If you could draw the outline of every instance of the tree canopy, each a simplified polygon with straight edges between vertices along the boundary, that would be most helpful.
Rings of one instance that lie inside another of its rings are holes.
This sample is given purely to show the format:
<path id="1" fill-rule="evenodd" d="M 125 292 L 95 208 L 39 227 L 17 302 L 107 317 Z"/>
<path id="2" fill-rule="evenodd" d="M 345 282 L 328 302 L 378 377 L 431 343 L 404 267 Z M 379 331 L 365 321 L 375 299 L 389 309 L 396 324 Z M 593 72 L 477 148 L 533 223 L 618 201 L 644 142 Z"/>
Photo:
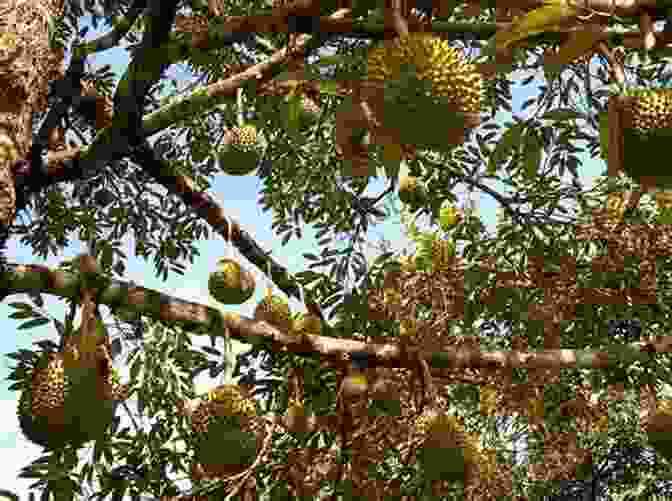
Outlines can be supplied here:
<path id="1" fill-rule="evenodd" d="M 669 2 L 595 0 L 579 5 L 534 0 L 501 2 L 323 1 L 267 2 L 148 0 L 91 2 L 6 1 L 0 10 L 0 238 L 18 237 L 39 256 L 59 255 L 73 237 L 89 243 L 89 254 L 56 269 L 1 261 L 0 295 L 30 293 L 33 304 L 10 302 L 23 330 L 52 323 L 60 340 L 10 354 L 23 432 L 46 451 L 22 473 L 53 499 L 259 499 L 604 499 L 667 492 L 671 485 L 669 391 L 670 210 L 663 156 L 668 125 Z M 231 219 L 208 192 L 214 175 L 257 175 L 263 184 L 258 204 L 273 215 L 273 230 L 284 244 L 316 228 L 319 247 L 304 255 L 310 268 L 292 275 L 259 245 L 244 222 Z M 157 278 L 185 273 L 211 229 L 245 258 L 236 263 L 222 261 L 208 278 L 210 292 L 225 308 L 187 302 L 127 281 L 122 239 L 133 237 L 136 256 L 152 260 Z M 364 252 L 369 228 L 399 215 L 413 244 L 407 250 L 390 241 L 370 261 Z M 127 40 L 131 63 L 116 85 L 109 68 L 86 70 L 87 57 L 118 45 Z M 502 209 L 495 233 L 487 230 L 476 210 L 457 206 L 457 191 L 491 196 Z M 247 272 L 254 267 L 267 276 L 274 288 L 250 319 L 232 311 L 255 285 Z M 197 394 L 192 380 L 205 370 L 212 374 L 231 366 L 240 383 Z M 196 76 L 193 86 L 164 98 L 168 67 L 185 62 Z M 513 81 L 529 86 L 541 74 L 545 83 L 503 124 L 496 112 L 511 111 Z M 71 306 L 66 319 L 51 318 L 40 311 L 41 293 L 60 297 Z M 605 163 L 605 172 L 592 187 L 583 186 L 580 154 Z M 37 405 L 47 367 L 71 385 Z M 56 396 L 100 393 L 101 409 L 75 404 L 57 406 L 48 402 Z M 250 343 L 250 350 L 235 359 L 215 347 L 216 337 Z M 86 13 L 110 32 L 84 43 L 80 22 Z M 213 348 L 193 349 L 190 335 L 211 335 Z M 373 177 L 385 179 L 386 188 L 374 197 L 365 191 Z M 110 368 L 112 362 L 129 367 L 129 379 L 121 382 Z M 113 311 L 116 325 L 104 325 L 98 309 L 104 304 Z M 286 296 L 302 301 L 305 312 L 285 311 Z M 63 68 L 64 47 L 72 49 L 69 67 Z M 191 479 L 186 492 L 174 478 Z M 258 359 L 264 375 L 250 368 Z"/>

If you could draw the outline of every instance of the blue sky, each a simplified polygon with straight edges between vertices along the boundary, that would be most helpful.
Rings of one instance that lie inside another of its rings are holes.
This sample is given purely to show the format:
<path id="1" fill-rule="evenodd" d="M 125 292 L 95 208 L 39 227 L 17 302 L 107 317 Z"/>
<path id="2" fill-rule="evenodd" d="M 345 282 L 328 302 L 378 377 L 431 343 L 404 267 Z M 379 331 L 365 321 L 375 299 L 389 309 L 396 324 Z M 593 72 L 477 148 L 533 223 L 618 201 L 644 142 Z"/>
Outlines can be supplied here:
<path id="1" fill-rule="evenodd" d="M 247 230 L 265 250 L 271 250 L 275 259 L 295 274 L 308 266 L 301 254 L 316 250 L 315 230 L 307 229 L 301 241 L 293 240 L 283 247 L 271 230 L 272 215 L 263 212 L 256 202 L 262 184 L 256 176 L 238 177 L 219 175 L 213 179 L 210 192 L 222 205 L 226 213 L 238 221 L 243 229 Z M 214 268 L 217 260 L 233 250 L 227 250 L 225 242 L 219 238 L 198 243 L 200 254 L 186 275 L 171 275 L 165 283 L 155 276 L 152 264 L 130 256 L 127 263 L 127 279 L 149 288 L 156 289 L 187 300 L 217 305 L 208 297 L 207 284 L 208 273 Z M 16 478 L 19 469 L 38 457 L 40 450 L 21 437 L 15 413 L 17 394 L 8 390 L 9 382 L 4 379 L 9 372 L 10 360 L 3 356 L 0 367 L 0 446 L 7 457 L 13 458 L 0 471 L 0 488 L 12 490 L 27 500 L 29 481 Z M 0 353 L 5 354 L 21 348 L 32 348 L 33 341 L 56 338 L 50 325 L 27 331 L 16 331 L 21 321 L 9 319 L 8 315 L 14 311 L 7 303 L 29 301 L 22 295 L 15 295 L 0 303 L 0 329 L 9 334 L 0 337 Z M 10 262 L 55 265 L 85 250 L 77 239 L 59 256 L 43 260 L 31 254 L 30 248 L 13 240 L 9 243 L 7 257 Z M 109 63 L 118 79 L 126 68 L 129 58 L 124 48 L 116 48 L 95 55 L 88 60 L 95 68 Z M 370 238 L 377 241 L 382 235 L 393 242 L 397 250 L 403 248 L 407 242 L 398 220 L 390 220 L 370 230 Z M 525 100 L 536 94 L 541 78 L 527 87 L 514 87 L 512 107 L 518 114 L 525 116 L 534 109 L 522 113 L 519 109 Z M 249 267 L 255 274 L 258 286 L 254 298 L 244 305 L 224 309 L 250 316 L 257 301 L 261 299 L 266 283 L 263 277 L 257 270 Z M 496 204 L 489 195 L 482 195 L 478 200 L 480 214 L 488 229 L 494 229 Z M 580 170 L 587 188 L 604 168 L 603 161 L 586 159 Z M 66 312 L 63 302 L 45 295 L 45 310 L 62 321 Z M 169 75 L 182 81 L 192 77 L 183 64 L 171 67 Z M 370 184 L 369 189 L 372 194 L 381 192 L 385 187 L 385 178 L 376 178 Z M 100 24 L 98 30 L 91 29 L 86 38 L 90 40 L 107 30 Z M 200 388 L 205 388 L 212 383 L 204 376 L 197 381 Z M 126 250 L 128 257 L 133 254 L 133 242 L 128 239 Z M 511 113 L 502 113 L 496 118 L 503 121 L 511 118 Z M 197 337 L 195 344 L 209 344 L 208 338 Z M 297 301 L 291 300 L 290 304 L 296 312 L 299 307 Z M 503 190 L 503 185 L 489 183 L 494 189 Z M 459 204 L 463 201 L 463 192 L 458 192 Z M 82 26 L 91 25 L 87 16 Z"/>

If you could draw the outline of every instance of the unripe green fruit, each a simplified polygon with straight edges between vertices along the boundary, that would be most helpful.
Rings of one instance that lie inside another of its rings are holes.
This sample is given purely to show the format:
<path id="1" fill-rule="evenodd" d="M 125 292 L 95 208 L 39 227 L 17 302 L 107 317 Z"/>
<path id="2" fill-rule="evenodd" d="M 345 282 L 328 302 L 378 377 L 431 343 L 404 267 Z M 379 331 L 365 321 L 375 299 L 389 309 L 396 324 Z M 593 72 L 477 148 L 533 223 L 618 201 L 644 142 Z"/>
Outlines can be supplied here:
<path id="1" fill-rule="evenodd" d="M 236 261 L 229 259 L 220 259 L 217 270 L 209 275 L 208 288 L 211 295 L 219 302 L 225 304 L 241 304 L 249 299 L 254 294 L 255 284 L 253 276 L 246 271 L 242 269 Z"/>
<path id="2" fill-rule="evenodd" d="M 226 141 L 218 155 L 220 169 L 227 174 L 237 176 L 247 175 L 253 172 L 256 168 L 260 157 L 257 148 L 257 134 L 256 127 L 252 125 L 247 125 L 239 128 L 234 128 L 229 131 L 228 140 Z"/>

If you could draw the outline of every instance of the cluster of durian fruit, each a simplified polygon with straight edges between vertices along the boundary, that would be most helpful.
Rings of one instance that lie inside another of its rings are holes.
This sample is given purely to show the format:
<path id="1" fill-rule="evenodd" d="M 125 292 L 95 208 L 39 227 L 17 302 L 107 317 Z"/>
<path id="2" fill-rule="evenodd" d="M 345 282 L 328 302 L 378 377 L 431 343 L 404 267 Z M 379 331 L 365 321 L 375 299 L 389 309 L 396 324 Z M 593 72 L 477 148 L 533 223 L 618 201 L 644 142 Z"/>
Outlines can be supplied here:
<path id="1" fill-rule="evenodd" d="M 309 313 L 300 313 L 292 316 L 287 300 L 283 297 L 275 294 L 269 289 L 263 299 L 257 304 L 254 314 L 255 320 L 264 321 L 291 335 L 313 334 L 318 336 L 321 332 L 321 319 L 316 315 Z M 219 302 L 225 304 L 241 304 L 251 298 L 255 289 L 255 282 L 253 277 L 248 271 L 244 270 L 236 260 L 226 258 L 219 260 L 218 269 L 210 274 L 208 282 L 208 288 L 211 295 Z"/>
<path id="2" fill-rule="evenodd" d="M 476 113 L 480 111 L 481 101 L 482 78 L 475 65 L 466 63 L 460 50 L 450 46 L 447 41 L 426 33 L 409 33 L 408 35 L 397 38 L 385 45 L 373 48 L 368 54 L 367 75 L 368 80 L 384 82 L 397 81 L 403 78 L 403 73 L 409 69 L 414 70 L 416 80 L 430 82 L 432 96 L 445 98 L 463 112 Z"/>

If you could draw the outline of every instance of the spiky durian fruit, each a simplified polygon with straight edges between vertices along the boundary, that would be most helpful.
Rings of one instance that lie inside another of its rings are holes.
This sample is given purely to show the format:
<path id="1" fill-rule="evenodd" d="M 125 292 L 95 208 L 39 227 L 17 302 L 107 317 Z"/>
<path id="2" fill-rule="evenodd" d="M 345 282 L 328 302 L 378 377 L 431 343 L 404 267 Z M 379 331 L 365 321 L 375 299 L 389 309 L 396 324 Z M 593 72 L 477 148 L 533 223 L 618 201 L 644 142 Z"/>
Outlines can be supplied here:
<path id="1" fill-rule="evenodd" d="M 292 333 L 296 335 L 320 335 L 322 327 L 321 321 L 319 317 L 310 313 L 299 313 L 293 322 Z"/>
<path id="2" fill-rule="evenodd" d="M 431 95 L 448 98 L 452 103 L 456 104 L 459 111 L 476 113 L 480 111 L 481 99 L 482 78 L 475 65 L 465 63 L 461 50 L 450 46 L 448 42 L 429 34 L 415 32 L 396 39 L 384 46 L 374 48 L 369 52 L 367 65 L 368 79 L 381 81 L 400 80 L 405 69 L 414 70 L 415 78 L 431 83 Z"/>
<path id="3" fill-rule="evenodd" d="M 292 321 L 290 309 L 286 300 L 282 297 L 273 295 L 269 293 L 258 304 L 255 309 L 254 316 L 255 320 L 265 321 L 285 332 L 290 332 L 292 325 Z"/>
<path id="4" fill-rule="evenodd" d="M 463 60 L 461 51 L 448 45 L 447 41 L 426 33 L 411 33 L 388 42 L 384 46 L 373 48 L 368 54 L 367 71 L 369 81 L 383 83 L 386 89 L 384 126 L 398 131 L 400 142 L 421 147 L 445 150 L 464 141 L 464 130 L 476 125 L 482 98 L 482 77 L 474 65 L 468 64 Z"/>
<path id="5" fill-rule="evenodd" d="M 633 89 L 625 94 L 630 97 L 626 111 L 626 115 L 631 117 L 630 122 L 626 121 L 623 133 L 623 169 L 628 175 L 642 184 L 662 188 L 672 188 L 672 176 L 664 162 L 659 161 L 661 153 L 667 150 L 672 133 L 672 89 Z"/>
<path id="6" fill-rule="evenodd" d="M 669 460 L 672 459 L 672 441 L 671 437 L 672 427 L 672 400 L 666 399 L 660 399 L 656 405 L 656 411 L 649 419 L 647 426 L 647 434 L 649 442 L 653 445 L 657 452 L 658 452 Z"/>
<path id="7" fill-rule="evenodd" d="M 66 368 L 63 353 L 49 353 L 42 357 L 32 371 L 30 386 L 22 392 L 19 402 L 18 416 L 21 428 L 28 439 L 39 445 L 49 448 L 58 448 L 68 443 L 78 445 L 100 435 L 111 423 L 116 405 L 112 399 L 117 394 L 104 391 L 112 384 L 109 371 L 85 368 Z"/>
<path id="8" fill-rule="evenodd" d="M 398 191 L 400 200 L 405 204 L 415 207 L 423 205 L 426 198 L 426 193 L 424 188 L 417 177 L 411 176 L 402 176 L 399 182 L 399 187 Z"/>
<path id="9" fill-rule="evenodd" d="M 247 125 L 240 127 L 235 127 L 228 131 L 225 143 L 218 156 L 220 167 L 224 172 L 230 175 L 248 175 L 256 169 L 259 159 L 259 155 L 257 150 L 258 136 L 256 127 L 252 125 Z"/>
<path id="10" fill-rule="evenodd" d="M 69 384 L 66 380 L 64 372 L 63 356 L 53 355 L 48 361 L 46 367 L 38 368 L 35 373 L 33 379 L 31 406 L 31 410 L 34 416 L 45 417 L 49 418 L 55 414 L 53 412 L 63 407 L 66 395 L 70 388 Z"/>
<path id="11" fill-rule="evenodd" d="M 430 477 L 446 480 L 460 480 L 464 478 L 465 470 L 465 463 L 469 455 L 467 440 L 467 434 L 461 421 L 455 416 L 439 412 L 432 409 L 425 412 L 415 420 L 415 429 L 424 436 L 424 442 L 418 453 L 418 457 Z"/>
<path id="12" fill-rule="evenodd" d="M 246 301 L 253 295 L 255 287 L 255 282 L 253 277 L 250 273 L 243 269 L 236 260 L 223 258 L 219 260 L 217 270 L 209 275 L 208 288 L 211 295 L 219 302 L 226 304 L 241 304 Z"/>
<path id="13" fill-rule="evenodd" d="M 243 425 L 244 420 L 256 417 L 256 408 L 253 400 L 244 397 L 236 384 L 225 384 L 217 387 L 208 393 L 206 399 L 202 400 L 191 415 L 191 422 L 192 428 L 196 434 L 196 460 L 207 475 L 212 476 L 218 476 L 235 473 L 244 470 L 256 457 L 258 443 L 255 434 L 247 430 Z"/>

